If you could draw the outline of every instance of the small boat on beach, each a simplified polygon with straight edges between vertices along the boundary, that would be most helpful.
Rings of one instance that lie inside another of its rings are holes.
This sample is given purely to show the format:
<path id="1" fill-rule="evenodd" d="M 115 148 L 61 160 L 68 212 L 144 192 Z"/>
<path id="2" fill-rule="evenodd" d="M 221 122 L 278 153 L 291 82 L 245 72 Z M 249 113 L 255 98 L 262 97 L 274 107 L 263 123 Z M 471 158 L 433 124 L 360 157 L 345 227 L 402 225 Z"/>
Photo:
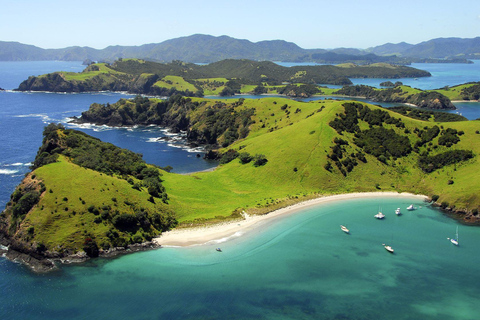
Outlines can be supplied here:
<path id="1" fill-rule="evenodd" d="M 458 227 L 458 225 L 456 229 L 456 234 L 455 238 L 446 238 L 449 239 L 451 243 L 457 246 L 459 245 Z"/>
<path id="2" fill-rule="evenodd" d="M 400 207 L 399 209 L 398 207 L 395 211 L 395 214 L 398 216 L 402 214 L 401 211 Z"/>
<path id="3" fill-rule="evenodd" d="M 385 216 L 381 211 L 380 207 L 379 209 L 379 212 L 375 215 L 373 216 L 378 219 L 383 219 Z"/>
<path id="4" fill-rule="evenodd" d="M 382 244 L 387 251 L 391 253 L 394 253 L 394 249 L 390 246 L 385 244 Z"/>
<path id="5" fill-rule="evenodd" d="M 412 211 L 416 209 L 412 203 L 411 205 L 407 207 L 408 212 L 409 211 Z"/>
<path id="6" fill-rule="evenodd" d="M 221 248 L 216 248 L 217 253 L 218 252 L 222 252 Z"/>
<path id="7" fill-rule="evenodd" d="M 342 231 L 348 234 L 349 234 L 349 230 L 346 226 L 342 225 L 340 226 Z"/>

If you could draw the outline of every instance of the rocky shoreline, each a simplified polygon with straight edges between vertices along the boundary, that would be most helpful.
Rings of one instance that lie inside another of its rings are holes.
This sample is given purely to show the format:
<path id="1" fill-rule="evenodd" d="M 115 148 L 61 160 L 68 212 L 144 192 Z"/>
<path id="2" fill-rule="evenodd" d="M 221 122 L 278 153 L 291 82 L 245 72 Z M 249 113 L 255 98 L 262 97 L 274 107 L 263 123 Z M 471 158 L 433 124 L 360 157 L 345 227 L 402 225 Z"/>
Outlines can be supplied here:
<path id="1" fill-rule="evenodd" d="M 450 218 L 454 219 L 466 225 L 476 226 L 480 226 L 480 215 L 474 213 L 474 212 L 463 209 L 457 209 L 453 206 L 454 207 L 443 207 L 441 203 L 431 202 L 431 206 L 435 207 Z M 431 201 L 431 199 L 428 200 Z"/>
<path id="2" fill-rule="evenodd" d="M 71 264 L 83 263 L 91 259 L 83 250 L 71 255 L 62 256 L 60 253 L 54 252 L 43 255 L 36 253 L 25 253 L 2 244 L 0 247 L 0 256 L 4 257 L 9 260 L 16 263 L 20 263 L 28 267 L 32 271 L 36 273 L 44 273 L 58 270 L 62 264 L 66 265 Z M 126 247 L 117 247 L 106 250 L 99 249 L 99 258 L 112 258 L 126 254 L 156 249 L 162 246 L 152 241 L 146 242 L 137 244 L 133 244 Z M 1 242 L 4 243 L 5 239 L 3 238 Z"/>

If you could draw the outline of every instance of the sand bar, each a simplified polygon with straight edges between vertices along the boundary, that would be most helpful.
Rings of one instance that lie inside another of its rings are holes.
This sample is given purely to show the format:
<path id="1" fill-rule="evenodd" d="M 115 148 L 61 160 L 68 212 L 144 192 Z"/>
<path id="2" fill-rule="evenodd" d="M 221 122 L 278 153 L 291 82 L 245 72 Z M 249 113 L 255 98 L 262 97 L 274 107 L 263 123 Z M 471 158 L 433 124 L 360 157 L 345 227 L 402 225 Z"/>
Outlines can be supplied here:
<path id="1" fill-rule="evenodd" d="M 415 198 L 424 201 L 427 197 L 423 195 L 417 195 L 409 193 L 385 192 L 372 192 L 370 193 L 353 193 L 320 197 L 302 202 L 283 208 L 271 212 L 263 215 L 245 215 L 245 219 L 241 220 L 236 220 L 210 226 L 202 227 L 175 229 L 164 233 L 159 237 L 154 239 L 153 241 L 163 246 L 188 246 L 205 244 L 211 241 L 228 238 L 253 229 L 261 223 L 271 219 L 285 216 L 306 208 L 329 202 L 335 201 L 364 198 L 387 197 L 404 197 Z"/>

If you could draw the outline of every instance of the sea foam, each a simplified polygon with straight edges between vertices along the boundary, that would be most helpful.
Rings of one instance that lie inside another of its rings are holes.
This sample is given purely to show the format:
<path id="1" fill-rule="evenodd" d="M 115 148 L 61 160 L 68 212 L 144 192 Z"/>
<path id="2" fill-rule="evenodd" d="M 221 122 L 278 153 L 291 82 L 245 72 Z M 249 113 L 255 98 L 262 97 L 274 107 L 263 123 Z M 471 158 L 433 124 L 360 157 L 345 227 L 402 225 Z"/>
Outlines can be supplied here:
<path id="1" fill-rule="evenodd" d="M 18 173 L 18 170 L 2 169 L 0 169 L 0 174 L 8 175 L 12 175 L 13 174 Z"/>

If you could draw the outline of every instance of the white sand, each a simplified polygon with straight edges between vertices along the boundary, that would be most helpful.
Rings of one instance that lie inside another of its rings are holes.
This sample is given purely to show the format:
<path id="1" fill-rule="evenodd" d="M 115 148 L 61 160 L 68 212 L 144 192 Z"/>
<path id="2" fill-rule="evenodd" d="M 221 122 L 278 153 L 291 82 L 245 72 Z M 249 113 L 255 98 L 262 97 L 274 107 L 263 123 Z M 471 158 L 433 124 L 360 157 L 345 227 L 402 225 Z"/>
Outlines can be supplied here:
<path id="1" fill-rule="evenodd" d="M 252 215 L 254 216 L 245 215 L 245 219 L 231 221 L 224 223 L 203 227 L 176 229 L 164 233 L 159 237 L 152 240 L 163 246 L 187 246 L 204 244 L 210 241 L 227 238 L 238 234 L 245 231 L 254 229 L 259 222 L 293 213 L 306 208 L 333 201 L 363 198 L 386 197 L 414 197 L 424 201 L 427 197 L 423 195 L 416 195 L 409 193 L 385 192 L 374 192 L 370 193 L 354 193 L 320 197 L 315 199 L 302 202 L 280 209 L 276 210 L 264 215 Z"/>

